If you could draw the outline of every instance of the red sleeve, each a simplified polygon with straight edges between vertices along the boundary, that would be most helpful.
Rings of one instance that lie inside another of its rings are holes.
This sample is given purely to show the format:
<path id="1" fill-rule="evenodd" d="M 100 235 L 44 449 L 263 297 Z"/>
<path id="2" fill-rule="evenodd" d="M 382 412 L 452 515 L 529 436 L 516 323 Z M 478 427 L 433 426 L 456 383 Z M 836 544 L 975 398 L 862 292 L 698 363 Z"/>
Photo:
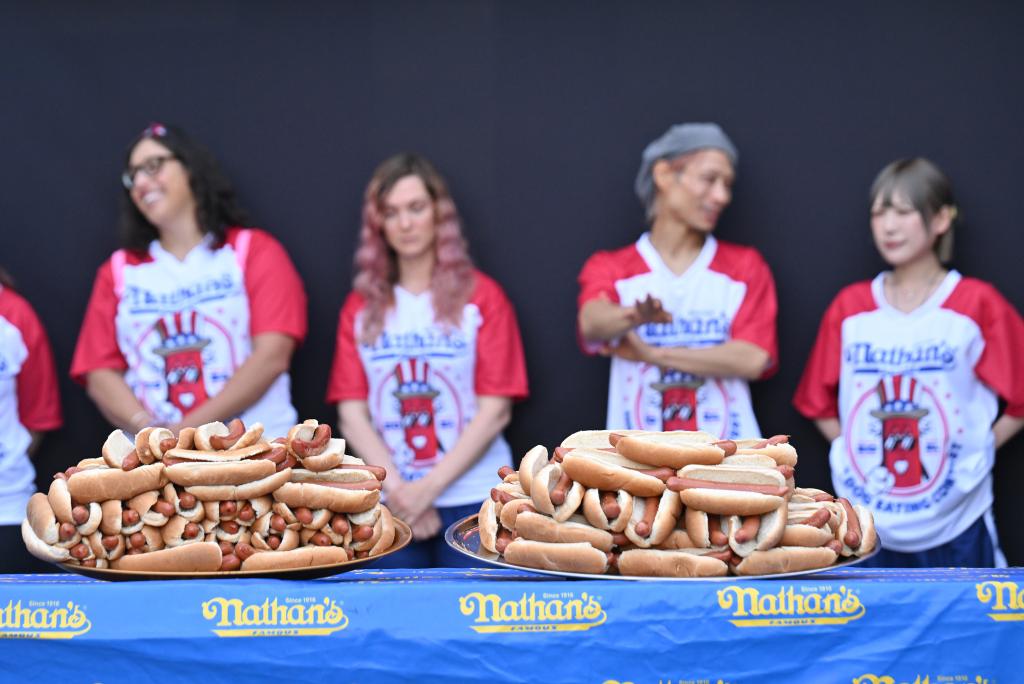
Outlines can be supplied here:
<path id="1" fill-rule="evenodd" d="M 744 248 L 737 276 L 748 285 L 743 300 L 732 322 L 730 335 L 731 339 L 744 341 L 756 345 L 769 354 L 769 364 L 761 378 L 772 376 L 778 368 L 777 314 L 778 308 L 775 284 L 770 269 L 761 255 L 753 248 Z"/>
<path id="2" fill-rule="evenodd" d="M 478 272 L 476 276 L 476 287 L 471 302 L 478 306 L 482 319 L 477 335 L 475 378 L 475 391 L 478 396 L 506 396 L 520 401 L 528 396 L 528 385 L 525 360 L 520 332 L 513 307 L 498 284 L 488 277 Z"/>
<path id="3" fill-rule="evenodd" d="M 602 251 L 594 254 L 586 261 L 578 277 L 579 288 L 578 309 L 582 308 L 587 301 L 604 297 L 617 304 L 620 300 L 615 285 L 618 278 L 615 259 L 612 252 Z"/>
<path id="4" fill-rule="evenodd" d="M 1024 417 L 1024 326 L 1024 322 L 1014 307 L 990 284 L 974 279 L 965 278 L 943 305 L 971 317 L 981 329 L 984 347 L 974 369 L 977 377 L 1007 402 L 1005 413 L 1017 417 Z"/>
<path id="5" fill-rule="evenodd" d="M 71 367 L 71 376 L 74 381 L 84 384 L 87 372 L 100 369 L 127 370 L 127 363 L 118 346 L 115 325 L 118 300 L 114 290 L 112 263 L 108 260 L 98 270 L 74 352 Z"/>
<path id="6" fill-rule="evenodd" d="M 247 229 L 242 231 L 230 231 L 228 240 L 237 246 L 242 235 L 247 232 L 250 241 L 245 259 L 245 284 L 250 306 L 250 331 L 253 336 L 267 332 L 285 333 L 301 344 L 308 332 L 307 299 L 303 284 L 291 260 L 281 244 L 264 230 Z"/>
<path id="7" fill-rule="evenodd" d="M 62 426 L 62 415 L 57 385 L 55 364 L 49 340 L 35 312 L 23 298 L 8 290 L 4 289 L 1 293 L 5 302 L 5 316 L 20 332 L 27 354 L 16 378 L 19 422 L 31 431 L 45 431 L 57 429 Z"/>
<path id="8" fill-rule="evenodd" d="M 843 319 L 838 296 L 828 308 L 821 322 L 815 342 L 793 399 L 793 404 L 800 413 L 810 419 L 838 418 L 838 392 L 842 346 L 841 333 Z"/>
<path id="9" fill-rule="evenodd" d="M 362 310 L 364 303 L 363 298 L 354 292 L 349 294 L 340 312 L 337 330 L 335 352 L 328 384 L 326 399 L 328 403 L 335 404 L 344 400 L 367 400 L 369 391 L 368 381 L 358 351 L 355 335 L 355 324 L 358 313 Z"/>

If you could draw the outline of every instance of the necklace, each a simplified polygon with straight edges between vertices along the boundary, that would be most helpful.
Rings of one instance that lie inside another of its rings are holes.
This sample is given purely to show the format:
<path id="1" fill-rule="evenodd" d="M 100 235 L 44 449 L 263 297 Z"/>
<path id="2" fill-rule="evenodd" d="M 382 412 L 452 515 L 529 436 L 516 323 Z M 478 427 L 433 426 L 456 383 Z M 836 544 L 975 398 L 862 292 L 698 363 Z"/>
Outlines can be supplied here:
<path id="1" fill-rule="evenodd" d="M 892 272 L 888 275 L 885 281 L 889 291 L 887 297 L 893 307 L 905 313 L 909 313 L 923 304 L 934 291 L 946 274 L 942 268 L 933 273 L 920 289 L 916 288 L 899 287 L 895 284 Z"/>

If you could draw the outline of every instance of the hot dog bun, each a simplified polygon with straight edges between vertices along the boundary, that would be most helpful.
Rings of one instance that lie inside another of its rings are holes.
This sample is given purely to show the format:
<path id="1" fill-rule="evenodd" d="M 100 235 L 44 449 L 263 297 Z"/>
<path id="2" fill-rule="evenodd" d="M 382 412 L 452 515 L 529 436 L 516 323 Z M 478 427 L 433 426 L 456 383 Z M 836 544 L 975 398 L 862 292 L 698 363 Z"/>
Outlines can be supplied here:
<path id="1" fill-rule="evenodd" d="M 292 474 L 291 469 L 287 468 L 278 472 L 273 472 L 273 464 L 267 461 L 262 461 L 271 464 L 271 474 L 266 477 L 239 485 L 194 485 L 185 487 L 185 490 L 201 501 L 225 501 L 257 498 L 277 491 L 282 487 L 287 486 Z"/>
<path id="2" fill-rule="evenodd" d="M 707 433 L 676 431 L 677 432 L 646 433 L 625 435 L 615 441 L 615 447 L 618 453 L 631 460 L 651 466 L 662 466 L 678 469 L 691 464 L 717 465 L 728 454 L 725 448 L 712 443 L 717 439 Z"/>
<path id="3" fill-rule="evenodd" d="M 478 516 L 480 546 L 490 552 L 496 553 L 495 547 L 499 525 L 498 519 L 495 509 L 495 501 L 489 498 L 482 503 Z"/>
<path id="4" fill-rule="evenodd" d="M 648 549 L 631 549 L 623 552 L 618 559 L 619 574 L 630 576 L 679 577 L 715 577 L 727 575 L 729 568 L 728 563 L 705 555 L 710 549 L 686 549 L 670 550 Z"/>
<path id="5" fill-rule="evenodd" d="M 548 451 L 543 445 L 537 445 L 528 451 L 524 456 L 522 460 L 518 471 L 519 483 L 523 490 L 527 495 L 531 495 L 531 486 L 533 478 L 540 470 L 548 464 Z"/>
<path id="6" fill-rule="evenodd" d="M 585 542 L 602 551 L 612 551 L 613 541 L 611 533 L 591 527 L 582 516 L 574 515 L 564 522 L 559 522 L 547 516 L 530 512 L 524 512 L 517 515 L 515 531 L 521 538 L 536 541 L 562 543 Z"/>
<path id="7" fill-rule="evenodd" d="M 668 482 L 671 489 L 683 481 L 687 484 L 680 490 L 680 497 L 687 506 L 706 512 L 727 515 L 762 515 L 782 506 L 787 489 L 785 479 L 778 471 L 762 468 L 752 468 L 720 465 L 716 466 L 692 465 L 682 468 L 679 472 L 680 480 Z M 743 488 L 763 488 L 765 493 L 743 489 Z M 728 488 L 715 488 L 717 484 Z M 692 480 L 696 486 L 688 486 Z"/>
<path id="8" fill-rule="evenodd" d="M 638 469 L 649 469 L 650 467 L 617 454 L 586 447 L 577 447 L 563 456 L 562 466 L 572 479 L 585 487 L 607 491 L 624 490 L 636 496 L 660 496 L 665 489 L 665 483 L 656 477 L 638 471 Z"/>
<path id="9" fill-rule="evenodd" d="M 602 491 L 592 488 L 585 491 L 583 502 L 583 513 L 587 521 L 596 528 L 616 532 L 622 532 L 626 527 L 632 514 L 634 497 L 625 490 L 615 490 L 616 504 L 619 508 L 619 515 L 611 519 L 607 517 L 601 504 Z"/>
<path id="10" fill-rule="evenodd" d="M 215 542 L 201 542 L 138 554 L 125 555 L 110 564 L 113 569 L 136 572 L 172 572 L 176 573 L 199 572 L 213 572 L 219 570 L 222 560 L 220 547 Z"/>
<path id="11" fill-rule="evenodd" d="M 188 461 L 165 466 L 165 474 L 170 482 L 183 487 L 198 485 L 240 485 L 270 476 L 275 473 L 275 465 L 272 461 L 261 459 L 252 459 L 229 462 Z"/>
<path id="12" fill-rule="evenodd" d="M 786 546 L 762 551 L 754 551 L 733 568 L 734 572 L 739 575 L 763 575 L 796 572 L 826 567 L 836 561 L 837 557 L 836 553 L 827 547 L 790 547 Z"/>
<path id="13" fill-rule="evenodd" d="M 67 481 L 67 486 L 73 500 L 80 503 L 101 502 L 113 499 L 129 499 L 143 492 L 160 489 L 167 484 L 164 465 L 159 462 L 149 465 L 144 465 L 128 471 L 111 468 L 94 468 L 80 471 L 70 476 Z"/>
<path id="14" fill-rule="evenodd" d="M 337 546 L 305 546 L 300 548 L 287 551 L 266 551 L 257 553 L 242 562 L 241 571 L 255 571 L 310 567 L 335 564 L 349 561 L 348 553 L 342 548 Z"/>
<path id="15" fill-rule="evenodd" d="M 509 543 L 504 550 L 504 557 L 508 562 L 526 567 L 547 570 L 596 574 L 604 574 L 608 568 L 608 560 L 606 554 L 585 542 L 567 543 L 556 543 L 528 540 L 519 538 Z"/>

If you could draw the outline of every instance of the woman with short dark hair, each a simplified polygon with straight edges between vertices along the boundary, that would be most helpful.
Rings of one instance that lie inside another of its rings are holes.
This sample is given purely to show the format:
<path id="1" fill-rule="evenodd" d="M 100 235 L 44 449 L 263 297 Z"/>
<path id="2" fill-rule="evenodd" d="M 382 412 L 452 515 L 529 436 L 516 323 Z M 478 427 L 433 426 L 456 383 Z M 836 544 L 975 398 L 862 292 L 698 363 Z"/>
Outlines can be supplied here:
<path id="1" fill-rule="evenodd" d="M 298 419 L 290 397 L 289 365 L 294 350 L 307 332 L 306 298 L 302 282 L 282 246 L 267 232 L 249 227 L 231 186 L 209 151 L 179 128 L 153 123 L 135 138 L 129 147 L 121 180 L 124 187 L 122 217 L 123 245 L 98 271 L 72 363 L 72 377 L 83 384 L 101 412 L 114 425 L 133 432 L 150 425 L 166 425 L 176 429 L 240 416 L 246 423 L 263 422 L 269 436 L 283 436 Z"/>
<path id="2" fill-rule="evenodd" d="M 893 567 L 965 566 L 978 567 L 1004 566 L 993 518 L 992 470 L 996 451 L 1024 426 L 1024 319 L 991 284 L 964 276 L 946 266 L 952 255 L 952 233 L 959 215 L 946 174 L 925 158 L 896 160 L 879 172 L 870 192 L 870 223 L 875 246 L 892 269 L 841 290 L 826 312 L 794 400 L 795 408 L 812 420 L 831 444 L 830 461 L 835 493 L 872 511 L 883 551 L 867 563 Z M 998 410 L 1000 398 L 1007 403 L 1001 416 Z"/>

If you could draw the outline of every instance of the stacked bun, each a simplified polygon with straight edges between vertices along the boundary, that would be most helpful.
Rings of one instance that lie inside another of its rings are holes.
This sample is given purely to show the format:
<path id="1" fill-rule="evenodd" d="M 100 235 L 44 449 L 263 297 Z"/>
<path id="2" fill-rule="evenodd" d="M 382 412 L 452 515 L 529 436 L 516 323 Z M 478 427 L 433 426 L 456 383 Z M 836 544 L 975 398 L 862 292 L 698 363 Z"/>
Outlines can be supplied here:
<path id="1" fill-rule="evenodd" d="M 98 458 L 85 459 L 66 471 L 55 475 L 47 494 L 37 493 L 30 499 L 22 526 L 23 539 L 30 552 L 44 560 L 92 567 L 151 572 L 188 572 L 283 569 L 330 564 L 376 555 L 393 546 L 396 530 L 389 510 L 379 502 L 385 471 L 345 453 L 345 440 L 332 438 L 330 426 L 310 419 L 292 428 L 287 436 L 267 442 L 260 423 L 247 427 L 238 418 L 227 425 L 217 422 L 183 430 L 176 436 L 164 427 L 142 429 L 132 443 L 119 429 L 109 434 Z"/>
<path id="2" fill-rule="evenodd" d="M 774 574 L 827 567 L 842 557 L 871 553 L 877 544 L 871 512 L 822 491 L 795 487 L 796 451 L 783 434 L 769 439 L 719 440 L 704 432 L 584 431 L 568 436 L 550 457 L 546 448 L 540 445 L 526 453 L 517 472 L 507 467 L 498 472 L 503 481 L 493 489 L 478 513 L 481 549 L 502 555 L 510 563 L 539 569 L 581 573 L 689 577 Z"/>

